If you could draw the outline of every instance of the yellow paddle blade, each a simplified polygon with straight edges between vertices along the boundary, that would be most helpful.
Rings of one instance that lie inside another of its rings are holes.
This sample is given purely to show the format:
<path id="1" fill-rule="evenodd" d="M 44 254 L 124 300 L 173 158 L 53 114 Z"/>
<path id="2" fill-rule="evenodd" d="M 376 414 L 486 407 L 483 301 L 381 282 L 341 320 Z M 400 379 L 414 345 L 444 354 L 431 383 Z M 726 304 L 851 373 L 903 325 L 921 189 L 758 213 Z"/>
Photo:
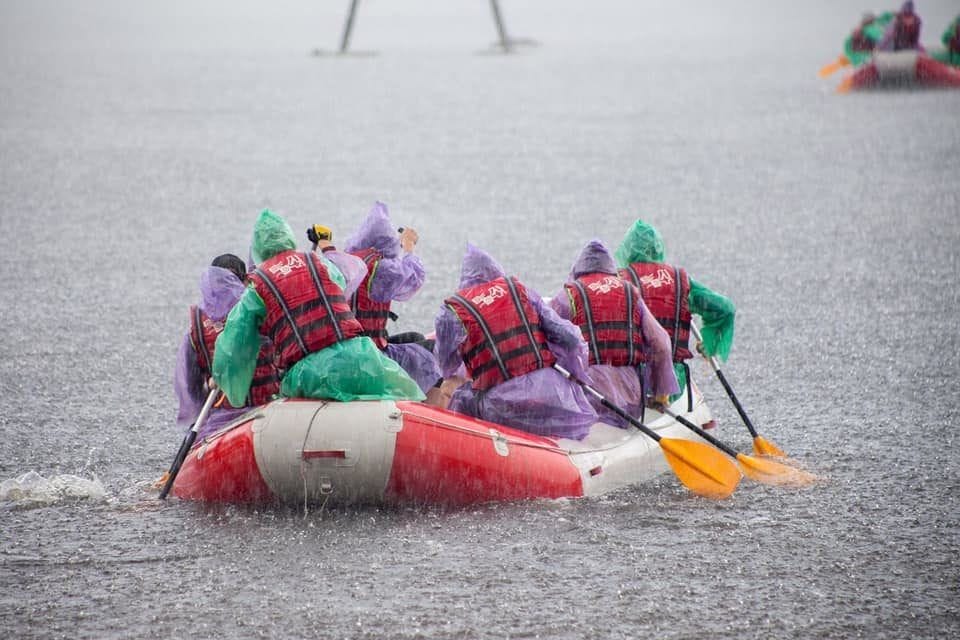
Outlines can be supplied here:
<path id="1" fill-rule="evenodd" d="M 761 436 L 757 435 L 753 441 L 753 450 L 756 455 L 786 458 L 786 453 L 774 444 Z"/>
<path id="2" fill-rule="evenodd" d="M 826 78 L 842 68 L 850 65 L 849 59 L 844 55 L 840 55 L 836 60 L 822 67 L 818 73 L 819 77 Z"/>
<path id="3" fill-rule="evenodd" d="M 748 477 L 762 483 L 789 486 L 806 486 L 816 482 L 817 477 L 805 471 L 768 459 L 755 457 L 739 453 L 737 457 L 741 471 Z"/>
<path id="4" fill-rule="evenodd" d="M 848 93 L 852 87 L 852 81 L 853 77 L 852 75 L 845 78 L 837 88 L 835 92 L 842 94 Z"/>
<path id="5" fill-rule="evenodd" d="M 661 438 L 659 442 L 667 461 L 683 485 L 698 495 L 719 499 L 730 496 L 741 479 L 741 473 L 735 464 L 719 450 L 705 443 L 679 439 Z"/>

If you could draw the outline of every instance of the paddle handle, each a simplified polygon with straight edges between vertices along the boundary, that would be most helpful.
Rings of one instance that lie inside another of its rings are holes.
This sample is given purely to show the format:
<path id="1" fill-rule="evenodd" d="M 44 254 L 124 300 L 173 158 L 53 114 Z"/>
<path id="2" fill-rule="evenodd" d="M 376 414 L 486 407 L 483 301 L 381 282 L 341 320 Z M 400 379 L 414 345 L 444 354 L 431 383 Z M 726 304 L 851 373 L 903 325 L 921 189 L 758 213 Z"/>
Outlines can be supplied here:
<path id="1" fill-rule="evenodd" d="M 712 356 L 708 356 L 701 354 L 710 364 L 747 428 L 753 438 L 758 437 L 758 434 L 733 390 L 721 370 L 716 358 Z M 698 341 L 702 342 L 702 337 L 698 329 L 695 324 L 691 322 L 691 331 Z"/>
<path id="2" fill-rule="evenodd" d="M 200 428 L 205 422 L 219 393 L 219 389 L 213 388 L 210 392 L 197 418 L 186 435 L 168 472 L 166 482 L 159 495 L 159 499 L 164 500 L 169 493 L 184 461 L 195 441 Z"/>
<path id="3" fill-rule="evenodd" d="M 602 394 L 584 381 L 580 380 L 559 364 L 554 364 L 553 368 L 566 378 L 576 383 L 593 396 L 604 406 L 626 420 L 645 434 L 659 443 L 661 439 L 661 436 L 626 412 L 606 399 Z"/>
<path id="4" fill-rule="evenodd" d="M 713 356 L 708 356 L 701 352 L 702 357 L 707 360 L 715 372 L 719 373 L 720 369 L 717 359 Z M 696 340 L 702 344 L 702 336 L 699 330 L 695 324 L 692 321 L 690 324 L 691 332 L 694 336 Z"/>

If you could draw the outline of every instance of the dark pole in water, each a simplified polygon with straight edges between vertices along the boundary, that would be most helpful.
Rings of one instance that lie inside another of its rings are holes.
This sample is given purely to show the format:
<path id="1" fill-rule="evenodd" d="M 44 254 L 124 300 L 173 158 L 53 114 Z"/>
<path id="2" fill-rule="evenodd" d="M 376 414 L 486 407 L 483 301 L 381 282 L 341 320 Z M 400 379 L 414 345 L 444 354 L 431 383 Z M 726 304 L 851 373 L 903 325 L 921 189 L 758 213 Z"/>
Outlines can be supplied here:
<path id="1" fill-rule="evenodd" d="M 510 51 L 509 39 L 508 39 L 497 0 L 491 0 L 491 7 L 493 15 L 498 31 L 502 48 L 506 52 Z"/>
<path id="2" fill-rule="evenodd" d="M 355 17 L 358 0 L 351 0 L 350 8 L 344 28 L 340 49 L 341 54 L 345 53 L 349 45 L 349 41 Z"/>

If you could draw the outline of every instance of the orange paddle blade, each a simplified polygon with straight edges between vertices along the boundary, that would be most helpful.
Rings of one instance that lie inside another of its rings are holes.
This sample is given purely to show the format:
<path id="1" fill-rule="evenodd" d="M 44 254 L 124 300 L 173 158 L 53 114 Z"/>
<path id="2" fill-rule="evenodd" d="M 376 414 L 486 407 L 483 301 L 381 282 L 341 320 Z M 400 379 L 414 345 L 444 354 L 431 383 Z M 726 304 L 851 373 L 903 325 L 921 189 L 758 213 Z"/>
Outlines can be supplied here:
<path id="1" fill-rule="evenodd" d="M 822 67 L 818 73 L 819 77 L 826 78 L 842 68 L 850 65 L 849 59 L 844 55 L 840 55 L 836 60 Z"/>
<path id="2" fill-rule="evenodd" d="M 732 494 L 741 478 L 741 473 L 735 464 L 719 450 L 705 443 L 681 439 L 661 438 L 659 442 L 667 461 L 683 485 L 698 495 L 719 499 L 726 498 Z"/>
<path id="3" fill-rule="evenodd" d="M 756 455 L 786 458 L 786 453 L 774 444 L 761 436 L 757 435 L 753 441 L 753 448 Z"/>
<path id="4" fill-rule="evenodd" d="M 768 459 L 755 457 L 740 453 L 737 457 L 741 471 L 750 478 L 756 481 L 768 484 L 791 486 L 808 486 L 817 480 L 816 476 L 805 471 Z"/>
<path id="5" fill-rule="evenodd" d="M 851 90 L 852 86 L 853 75 L 850 75 L 843 80 L 836 90 L 837 93 L 843 94 L 847 93 Z"/>
<path id="6" fill-rule="evenodd" d="M 164 472 L 162 476 L 157 480 L 153 483 L 152 487 L 155 489 L 162 489 L 165 485 L 169 477 L 169 472 Z"/>

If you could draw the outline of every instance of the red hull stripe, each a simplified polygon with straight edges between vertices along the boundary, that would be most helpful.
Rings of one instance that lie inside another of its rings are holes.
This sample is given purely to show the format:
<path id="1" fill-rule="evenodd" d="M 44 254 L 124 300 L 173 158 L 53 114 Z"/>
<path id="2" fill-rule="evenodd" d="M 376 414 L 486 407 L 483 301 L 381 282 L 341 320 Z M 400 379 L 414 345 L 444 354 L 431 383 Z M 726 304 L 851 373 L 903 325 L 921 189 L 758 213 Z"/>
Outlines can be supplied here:
<path id="1" fill-rule="evenodd" d="M 189 454 L 174 484 L 173 493 L 180 498 L 200 501 L 234 503 L 262 503 L 272 501 L 275 497 L 263 480 L 256 462 L 253 443 L 252 424 L 251 420 L 193 448 Z M 201 451 L 203 457 L 197 457 Z"/>
<path id="2" fill-rule="evenodd" d="M 553 440 L 412 402 L 397 402 L 404 415 L 403 429 L 398 433 L 392 472 L 386 488 L 386 498 L 391 501 L 467 504 L 494 501 L 583 496 L 582 476 L 565 451 L 559 448 Z M 499 452 L 489 429 L 494 429 L 502 436 L 501 451 L 505 447 L 507 456 Z"/>

